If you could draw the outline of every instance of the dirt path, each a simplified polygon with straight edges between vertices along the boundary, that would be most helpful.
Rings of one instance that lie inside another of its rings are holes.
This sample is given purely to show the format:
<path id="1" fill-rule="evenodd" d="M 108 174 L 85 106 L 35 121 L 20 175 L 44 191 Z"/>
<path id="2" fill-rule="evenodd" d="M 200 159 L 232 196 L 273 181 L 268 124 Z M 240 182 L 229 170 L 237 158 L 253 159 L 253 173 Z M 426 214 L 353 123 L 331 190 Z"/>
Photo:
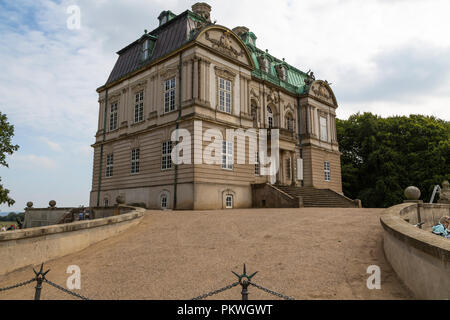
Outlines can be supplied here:
<path id="1" fill-rule="evenodd" d="M 235 282 L 236 278 L 230 271 L 241 272 L 243 263 L 247 264 L 248 271 L 260 271 L 255 277 L 254 282 L 297 299 L 407 299 L 412 297 L 408 290 L 402 285 L 384 257 L 382 247 L 382 229 L 379 222 L 381 210 L 375 209 L 257 209 L 222 211 L 190 211 L 172 212 L 149 211 L 137 227 L 111 239 L 103 241 L 75 254 L 47 262 L 46 266 L 51 269 L 48 279 L 64 287 L 67 277 L 66 270 L 69 265 L 78 265 L 81 269 L 81 280 L 82 290 L 76 291 L 93 299 L 188 299 Z M 32 278 L 32 269 L 28 267 L 0 277 L 0 288 Z M 365 282 L 369 276 L 366 272 L 368 265 L 378 265 L 381 269 L 381 290 L 368 290 Z M 32 299 L 34 292 L 33 286 L 29 286 L 0 293 L 0 299 Z M 42 299 L 70 299 L 70 297 L 44 284 Z M 240 299 L 240 288 L 237 287 L 213 297 L 217 299 Z M 269 299 L 273 297 L 250 286 L 250 299 Z"/>

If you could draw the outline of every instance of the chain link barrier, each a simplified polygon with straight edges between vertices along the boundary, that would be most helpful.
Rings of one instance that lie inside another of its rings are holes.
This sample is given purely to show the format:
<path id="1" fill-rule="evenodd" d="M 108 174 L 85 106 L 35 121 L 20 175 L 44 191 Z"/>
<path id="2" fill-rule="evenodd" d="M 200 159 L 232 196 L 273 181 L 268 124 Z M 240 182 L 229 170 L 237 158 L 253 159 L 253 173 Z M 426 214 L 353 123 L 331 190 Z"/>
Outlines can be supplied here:
<path id="1" fill-rule="evenodd" d="M 295 300 L 294 298 L 281 294 L 269 289 L 263 287 L 255 283 L 251 282 L 249 282 L 249 284 L 265 292 L 283 299 L 286 300 Z"/>
<path id="2" fill-rule="evenodd" d="M 44 283 L 45 282 L 59 290 L 64 292 L 75 297 L 79 298 L 83 300 L 91 300 L 88 298 L 83 296 L 58 285 L 54 283 L 47 279 L 44 279 Z"/>
<path id="3" fill-rule="evenodd" d="M 240 284 L 240 282 L 236 282 L 232 284 L 217 290 L 213 291 L 210 292 L 192 299 L 190 300 L 201 300 L 207 298 L 207 297 L 215 295 L 227 290 L 228 290 Z"/>
<path id="4" fill-rule="evenodd" d="M 0 292 L 1 292 L 13 289 L 27 285 L 37 280 L 34 278 L 32 279 L 31 279 L 27 281 L 20 283 L 19 283 L 15 285 L 3 288 L 0 288 Z"/>

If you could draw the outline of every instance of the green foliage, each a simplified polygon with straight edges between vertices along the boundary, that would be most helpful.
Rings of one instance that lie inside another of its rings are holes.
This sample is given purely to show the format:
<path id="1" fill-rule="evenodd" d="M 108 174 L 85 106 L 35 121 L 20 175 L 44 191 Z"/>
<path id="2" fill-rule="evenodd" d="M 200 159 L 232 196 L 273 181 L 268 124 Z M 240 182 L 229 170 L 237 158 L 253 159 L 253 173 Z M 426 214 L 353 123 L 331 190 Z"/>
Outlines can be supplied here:
<path id="1" fill-rule="evenodd" d="M 450 179 L 450 122 L 432 117 L 419 115 L 399 116 L 384 118 L 368 113 L 361 114 L 357 113 L 346 120 L 337 120 L 337 131 L 342 157 L 342 169 L 343 191 L 348 197 L 360 199 L 365 207 L 387 207 L 400 203 L 404 200 L 403 192 L 405 188 L 411 185 L 417 186 L 422 192 L 421 200 L 429 202 L 434 185 L 439 184 L 446 179 Z"/>
<path id="2" fill-rule="evenodd" d="M 6 155 L 11 155 L 18 150 L 19 146 L 17 145 L 13 145 L 11 140 L 14 134 L 14 126 L 9 123 L 6 115 L 5 115 L 0 112 L 0 165 L 3 166 L 8 167 L 6 160 Z M 5 203 L 9 206 L 14 205 L 15 201 L 9 197 L 9 190 L 5 188 L 0 183 L 0 204 Z M 0 180 L 1 183 L 1 177 Z"/>
<path id="3" fill-rule="evenodd" d="M 7 216 L 0 216 L 0 221 L 7 222 L 7 221 L 11 221 L 16 222 L 16 218 L 18 218 L 23 221 L 25 217 L 25 212 L 19 213 L 10 212 Z"/>

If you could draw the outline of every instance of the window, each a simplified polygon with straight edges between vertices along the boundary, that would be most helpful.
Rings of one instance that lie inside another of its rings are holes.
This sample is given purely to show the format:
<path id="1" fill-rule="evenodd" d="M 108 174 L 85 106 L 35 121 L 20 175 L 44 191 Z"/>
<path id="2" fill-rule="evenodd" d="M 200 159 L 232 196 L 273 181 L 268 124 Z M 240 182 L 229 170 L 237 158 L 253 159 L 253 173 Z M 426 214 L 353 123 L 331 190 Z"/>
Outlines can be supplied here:
<path id="1" fill-rule="evenodd" d="M 286 177 L 289 181 L 291 178 L 291 158 L 287 158 L 289 159 L 286 159 Z"/>
<path id="2" fill-rule="evenodd" d="M 226 195 L 225 204 L 227 209 L 232 208 L 233 208 L 233 196 L 231 195 Z"/>
<path id="3" fill-rule="evenodd" d="M 175 77 L 173 78 L 165 81 L 165 92 L 164 109 L 164 113 L 167 113 L 175 110 L 175 95 L 176 79 Z"/>
<path id="4" fill-rule="evenodd" d="M 104 200 L 104 207 L 108 207 L 109 205 L 109 201 L 106 197 Z"/>
<path id="5" fill-rule="evenodd" d="M 172 141 L 167 141 L 162 143 L 162 161 L 161 166 L 162 170 L 166 170 L 172 168 L 172 161 L 171 157 L 172 147 Z"/>
<path id="6" fill-rule="evenodd" d="M 233 159 L 234 161 L 233 152 L 233 142 L 223 141 L 222 146 L 222 168 L 225 169 L 232 170 L 233 168 Z"/>
<path id="7" fill-rule="evenodd" d="M 144 110 L 144 93 L 145 92 L 141 91 L 135 95 L 135 99 L 134 116 L 134 123 L 137 123 L 143 121 L 143 117 L 144 113 L 143 108 Z"/>
<path id="8" fill-rule="evenodd" d="M 320 119 L 320 134 L 321 140 L 326 141 L 328 140 L 327 135 L 327 119 L 325 117 L 321 116 Z"/>
<path id="9" fill-rule="evenodd" d="M 107 155 L 106 160 L 106 177 L 112 177 L 113 175 L 113 154 L 109 154 L 111 155 Z"/>
<path id="10" fill-rule="evenodd" d="M 231 113 L 232 105 L 231 101 L 232 97 L 232 94 L 231 81 L 225 79 L 218 77 L 219 83 L 219 110 L 224 112 Z"/>
<path id="11" fill-rule="evenodd" d="M 259 157 L 259 153 L 257 152 L 255 152 L 255 161 L 254 174 L 259 176 L 260 174 L 260 170 Z"/>
<path id="12" fill-rule="evenodd" d="M 294 120 L 292 116 L 290 115 L 288 115 L 286 119 L 286 128 L 290 131 L 294 131 Z"/>
<path id="13" fill-rule="evenodd" d="M 136 149 L 132 149 L 131 156 L 131 172 L 132 174 L 137 173 L 139 173 L 139 163 L 140 149 L 138 148 L 134 148 Z"/>
<path id="14" fill-rule="evenodd" d="M 272 128 L 273 126 L 273 115 L 272 111 L 270 107 L 267 107 L 267 114 L 268 124 L 269 128 Z"/>
<path id="15" fill-rule="evenodd" d="M 143 60 L 147 60 L 150 56 L 150 43 L 151 43 L 149 39 L 148 39 L 144 41 L 142 50 L 143 54 Z"/>
<path id="16" fill-rule="evenodd" d="M 113 103 L 110 107 L 110 117 L 109 130 L 111 131 L 117 129 L 118 121 L 118 107 L 117 103 Z"/>
<path id="17" fill-rule="evenodd" d="M 324 171 L 325 181 L 331 181 L 330 168 L 330 163 L 328 162 L 324 162 Z"/>
<path id="18" fill-rule="evenodd" d="M 167 196 L 166 194 L 162 194 L 160 198 L 160 202 L 162 210 L 163 209 L 167 209 Z"/>

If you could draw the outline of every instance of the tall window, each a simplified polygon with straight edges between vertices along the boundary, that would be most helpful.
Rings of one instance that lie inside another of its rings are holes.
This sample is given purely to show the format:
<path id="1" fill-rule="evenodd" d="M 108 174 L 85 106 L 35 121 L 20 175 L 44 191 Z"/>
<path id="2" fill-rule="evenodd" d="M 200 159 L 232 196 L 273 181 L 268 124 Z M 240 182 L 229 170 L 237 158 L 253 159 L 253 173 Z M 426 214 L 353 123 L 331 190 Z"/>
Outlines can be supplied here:
<path id="1" fill-rule="evenodd" d="M 233 208 L 233 196 L 231 195 L 226 195 L 225 204 L 227 209 L 232 208 Z"/>
<path id="2" fill-rule="evenodd" d="M 222 168 L 225 169 L 232 170 L 233 168 L 234 157 L 233 156 L 233 142 L 223 141 L 222 146 Z"/>
<path id="3" fill-rule="evenodd" d="M 131 154 L 131 172 L 132 174 L 137 173 L 139 173 L 140 168 L 139 165 L 140 149 L 138 148 L 133 148 Z"/>
<path id="4" fill-rule="evenodd" d="M 160 198 L 160 202 L 162 210 L 163 209 L 167 209 L 167 196 L 166 194 L 162 194 Z"/>
<path id="5" fill-rule="evenodd" d="M 320 119 L 320 134 L 321 140 L 325 141 L 329 140 L 327 138 L 327 120 L 326 118 L 321 116 Z"/>
<path id="6" fill-rule="evenodd" d="M 149 41 L 148 39 L 144 41 L 142 51 L 143 49 L 143 60 L 147 60 L 150 56 L 150 39 Z"/>
<path id="7" fill-rule="evenodd" d="M 164 113 L 167 113 L 175 110 L 175 95 L 176 79 L 175 77 L 173 78 L 165 81 L 165 92 L 164 109 Z"/>
<path id="8" fill-rule="evenodd" d="M 113 175 L 113 154 L 109 154 L 111 155 L 107 155 L 106 160 L 106 177 L 112 177 Z"/>
<path id="9" fill-rule="evenodd" d="M 134 116 L 134 123 L 137 123 L 143 121 L 144 113 L 144 93 L 145 92 L 141 91 L 135 95 L 135 99 Z"/>
<path id="10" fill-rule="evenodd" d="M 325 181 L 331 181 L 330 168 L 330 163 L 328 162 L 324 162 L 324 175 Z"/>
<path id="11" fill-rule="evenodd" d="M 260 175 L 260 171 L 259 156 L 259 152 L 255 152 L 255 161 L 254 174 L 259 176 Z"/>
<path id="12" fill-rule="evenodd" d="M 273 116 L 272 109 L 269 107 L 267 107 L 267 116 L 268 124 L 269 128 L 272 128 L 273 126 Z"/>
<path id="13" fill-rule="evenodd" d="M 232 107 L 231 99 L 232 95 L 231 81 L 218 77 L 219 83 L 219 110 L 224 112 L 231 113 Z"/>
<path id="14" fill-rule="evenodd" d="M 110 107 L 110 115 L 109 130 L 111 131 L 117 129 L 118 121 L 118 107 L 117 103 L 113 103 Z"/>
<path id="15" fill-rule="evenodd" d="M 161 166 L 162 170 L 164 170 L 172 168 L 172 161 L 171 157 L 172 147 L 172 141 L 167 141 L 162 143 L 162 161 Z"/>

